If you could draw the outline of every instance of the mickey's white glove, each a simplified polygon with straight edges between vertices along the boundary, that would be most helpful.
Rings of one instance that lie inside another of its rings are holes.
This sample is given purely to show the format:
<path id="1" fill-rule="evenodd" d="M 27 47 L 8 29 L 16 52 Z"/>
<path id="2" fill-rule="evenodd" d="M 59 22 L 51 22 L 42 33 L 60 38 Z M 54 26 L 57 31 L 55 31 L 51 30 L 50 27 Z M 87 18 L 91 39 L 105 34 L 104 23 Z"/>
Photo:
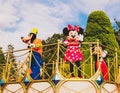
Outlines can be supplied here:
<path id="1" fill-rule="evenodd" d="M 101 54 L 101 57 L 104 58 L 105 58 L 108 53 L 106 50 L 103 50 Z"/>

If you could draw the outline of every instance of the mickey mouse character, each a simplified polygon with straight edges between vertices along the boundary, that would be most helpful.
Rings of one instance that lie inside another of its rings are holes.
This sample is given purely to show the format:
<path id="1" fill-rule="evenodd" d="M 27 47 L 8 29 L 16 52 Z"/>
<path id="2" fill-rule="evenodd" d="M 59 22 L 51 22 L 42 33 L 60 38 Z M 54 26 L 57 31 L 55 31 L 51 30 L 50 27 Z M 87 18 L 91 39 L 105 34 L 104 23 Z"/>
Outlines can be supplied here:
<path id="1" fill-rule="evenodd" d="M 32 54 L 33 52 L 31 62 L 31 67 L 30 67 L 31 69 L 30 76 L 33 77 L 31 78 L 36 80 L 41 79 L 40 72 L 41 67 L 43 66 L 43 62 L 41 58 L 42 56 L 42 41 L 40 39 L 36 38 L 38 31 L 38 29 L 37 28 L 33 28 L 31 32 L 29 33 L 28 37 L 21 37 L 22 41 L 28 45 L 28 48 L 32 48 Z"/>
<path id="2" fill-rule="evenodd" d="M 78 71 L 78 77 L 80 77 L 81 79 L 82 75 L 81 77 L 80 65 L 80 61 L 83 61 L 84 58 L 82 52 L 80 50 L 80 44 L 83 40 L 83 29 L 81 27 L 77 26 L 72 27 L 69 23 L 68 27 L 65 27 L 63 30 L 63 34 L 67 36 L 67 38 L 64 42 L 64 45 L 68 47 L 67 48 L 64 58 L 64 61 L 67 62 L 67 61 L 70 62 L 70 67 L 71 77 L 74 77 L 75 76 L 73 72 L 74 72 L 73 67 L 74 63 L 77 67 Z"/>
<path id="3" fill-rule="evenodd" d="M 96 61 L 95 64 L 95 70 L 96 72 L 100 65 L 101 74 L 102 72 L 103 78 L 104 80 L 108 80 L 109 78 L 108 69 L 105 59 L 106 61 L 106 59 L 108 52 L 104 49 L 106 49 L 106 43 L 102 42 L 104 43 L 98 47 L 96 47 L 94 48 L 94 52 L 93 53 Z M 97 59 L 97 55 L 99 55 L 99 62 Z"/>

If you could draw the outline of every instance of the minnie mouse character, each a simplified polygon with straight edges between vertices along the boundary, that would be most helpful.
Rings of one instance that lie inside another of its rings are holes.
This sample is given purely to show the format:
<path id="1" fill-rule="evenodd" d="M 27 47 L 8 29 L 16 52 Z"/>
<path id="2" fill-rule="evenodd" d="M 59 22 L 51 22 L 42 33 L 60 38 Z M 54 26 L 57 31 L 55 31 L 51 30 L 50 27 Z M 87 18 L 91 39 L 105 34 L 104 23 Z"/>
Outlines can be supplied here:
<path id="1" fill-rule="evenodd" d="M 70 67 L 71 77 L 74 77 L 74 73 L 72 72 L 74 72 L 73 68 L 74 64 L 77 66 L 78 72 L 78 77 L 81 77 L 80 65 L 80 61 L 83 61 L 84 58 L 82 52 L 80 50 L 80 44 L 83 40 L 83 29 L 81 27 L 77 26 L 72 27 L 69 23 L 68 27 L 65 27 L 63 30 L 63 34 L 67 36 L 67 38 L 64 42 L 64 45 L 68 47 L 67 48 L 64 59 L 65 62 L 68 62 L 66 61 L 70 62 Z"/>
<path id="2" fill-rule="evenodd" d="M 41 79 L 40 72 L 41 67 L 43 66 L 43 62 L 41 58 L 42 56 L 42 41 L 36 37 L 38 32 L 38 29 L 37 28 L 33 28 L 31 32 L 29 33 L 28 37 L 21 37 L 22 41 L 28 45 L 28 49 L 29 47 L 32 48 L 32 53 L 33 53 L 31 61 L 31 66 L 30 67 L 31 69 L 30 76 L 33 77 L 31 78 L 36 80 Z"/>

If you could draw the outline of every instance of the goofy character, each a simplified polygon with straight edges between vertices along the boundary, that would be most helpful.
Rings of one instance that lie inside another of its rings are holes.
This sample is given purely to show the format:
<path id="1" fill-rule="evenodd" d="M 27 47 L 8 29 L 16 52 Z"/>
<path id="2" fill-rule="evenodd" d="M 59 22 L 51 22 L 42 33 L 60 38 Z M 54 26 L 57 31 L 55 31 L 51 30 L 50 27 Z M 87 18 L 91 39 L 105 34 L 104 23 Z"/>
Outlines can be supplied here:
<path id="1" fill-rule="evenodd" d="M 63 34 L 67 36 L 67 38 L 64 42 L 64 45 L 68 47 L 67 48 L 64 59 L 65 63 L 66 61 L 70 62 L 70 67 L 71 77 L 75 77 L 74 72 L 74 65 L 77 67 L 78 71 L 78 77 L 80 77 L 81 79 L 82 75 L 81 77 L 80 65 L 80 61 L 83 61 L 84 58 L 82 52 L 80 50 L 80 42 L 83 41 L 83 29 L 81 27 L 77 26 L 72 27 L 69 23 L 68 27 L 65 27 L 63 30 Z"/>
<path id="2" fill-rule="evenodd" d="M 32 78 L 33 79 L 37 80 L 41 79 L 40 72 L 41 67 L 43 66 L 43 62 L 41 58 L 42 56 L 42 43 L 40 39 L 36 38 L 37 32 L 38 34 L 38 29 L 37 28 L 33 28 L 31 32 L 29 33 L 28 37 L 24 38 L 26 37 L 21 37 L 22 41 L 28 45 L 28 48 L 32 48 L 32 55 L 31 64 L 30 69 L 31 67 L 30 75 Z"/>

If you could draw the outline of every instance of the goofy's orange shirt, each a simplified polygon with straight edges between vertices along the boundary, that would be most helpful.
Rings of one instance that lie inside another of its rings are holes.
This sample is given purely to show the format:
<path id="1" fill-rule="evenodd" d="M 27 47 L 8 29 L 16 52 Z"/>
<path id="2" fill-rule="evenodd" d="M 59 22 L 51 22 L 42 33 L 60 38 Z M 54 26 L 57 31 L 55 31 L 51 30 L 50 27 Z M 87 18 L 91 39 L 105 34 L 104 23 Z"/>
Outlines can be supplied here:
<path id="1" fill-rule="evenodd" d="M 40 39 L 36 38 L 33 42 L 33 43 L 35 46 L 36 47 L 32 48 L 33 51 L 38 52 L 42 57 L 42 41 Z"/>

